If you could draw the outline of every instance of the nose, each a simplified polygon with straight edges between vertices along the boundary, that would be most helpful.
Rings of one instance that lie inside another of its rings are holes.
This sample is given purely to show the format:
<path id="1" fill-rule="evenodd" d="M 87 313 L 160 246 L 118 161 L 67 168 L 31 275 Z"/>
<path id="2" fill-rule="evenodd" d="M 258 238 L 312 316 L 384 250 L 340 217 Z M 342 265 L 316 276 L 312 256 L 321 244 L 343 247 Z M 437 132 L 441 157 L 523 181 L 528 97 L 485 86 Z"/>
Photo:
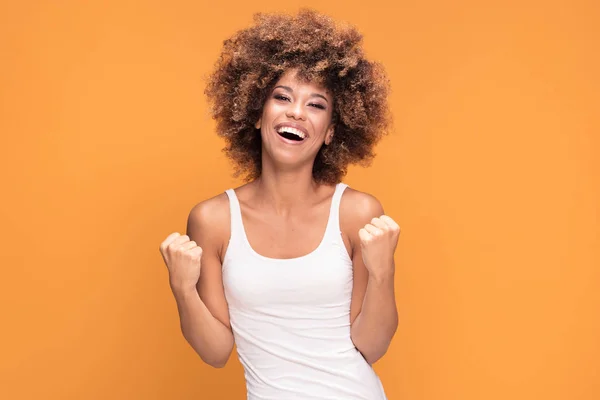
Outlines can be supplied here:
<path id="1" fill-rule="evenodd" d="M 305 118 L 305 111 L 302 102 L 298 101 L 290 103 L 290 104 L 286 111 L 286 115 L 290 118 L 304 120 Z"/>

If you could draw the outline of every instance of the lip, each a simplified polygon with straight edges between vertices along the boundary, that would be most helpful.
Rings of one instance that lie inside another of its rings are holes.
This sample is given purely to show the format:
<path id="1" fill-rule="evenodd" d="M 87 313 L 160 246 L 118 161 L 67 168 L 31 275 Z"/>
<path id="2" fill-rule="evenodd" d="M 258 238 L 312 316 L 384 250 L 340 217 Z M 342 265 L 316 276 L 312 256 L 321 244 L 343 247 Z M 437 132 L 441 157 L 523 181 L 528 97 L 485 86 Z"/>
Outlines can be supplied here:
<path id="1" fill-rule="evenodd" d="M 301 131 L 305 134 L 305 136 L 304 140 L 300 141 L 300 143 L 309 138 L 309 135 L 307 129 L 300 124 L 292 122 L 283 122 L 276 125 L 275 126 L 275 130 L 277 134 L 281 137 L 278 132 L 279 128 L 284 127 L 289 127 L 300 130 Z M 288 140 L 290 142 L 294 142 L 289 140 Z"/>
<path id="2" fill-rule="evenodd" d="M 303 144 L 304 140 L 300 141 L 291 140 L 286 138 L 282 136 L 278 133 L 276 132 L 277 137 L 282 141 L 287 144 L 292 145 L 297 145 L 295 146 L 301 145 Z"/>

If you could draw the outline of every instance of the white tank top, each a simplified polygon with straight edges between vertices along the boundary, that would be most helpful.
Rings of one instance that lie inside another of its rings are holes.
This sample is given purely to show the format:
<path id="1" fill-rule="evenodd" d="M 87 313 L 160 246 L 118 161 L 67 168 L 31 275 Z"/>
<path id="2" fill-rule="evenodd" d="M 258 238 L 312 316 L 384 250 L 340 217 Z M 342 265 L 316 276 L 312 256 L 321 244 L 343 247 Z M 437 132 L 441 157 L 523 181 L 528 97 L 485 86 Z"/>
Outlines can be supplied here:
<path id="1" fill-rule="evenodd" d="M 339 203 L 346 184 L 338 183 L 333 196 L 326 231 L 318 247 L 309 254 L 291 259 L 276 259 L 263 256 L 254 251 L 245 235 L 239 202 L 233 189 L 228 189 L 231 218 L 231 236 L 222 267 L 225 294 L 229 307 L 230 320 L 239 359 L 244 368 L 248 400 L 312 400 L 316 399 L 347 400 L 351 399 L 374 400 L 386 400 L 385 393 L 378 377 L 353 344 L 350 334 L 350 308 L 353 280 L 353 267 L 341 235 L 339 221 Z"/>

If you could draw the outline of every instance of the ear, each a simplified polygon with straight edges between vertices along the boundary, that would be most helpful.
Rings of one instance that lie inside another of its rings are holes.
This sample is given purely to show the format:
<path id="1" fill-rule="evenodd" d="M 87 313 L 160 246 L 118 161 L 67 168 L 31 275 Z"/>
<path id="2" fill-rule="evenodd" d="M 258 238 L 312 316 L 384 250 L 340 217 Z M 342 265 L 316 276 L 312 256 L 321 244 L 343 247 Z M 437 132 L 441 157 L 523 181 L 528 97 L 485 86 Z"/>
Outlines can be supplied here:
<path id="1" fill-rule="evenodd" d="M 261 119 L 260 117 L 256 123 L 255 122 L 255 127 L 256 129 L 260 129 L 261 127 Z"/>
<path id="2" fill-rule="evenodd" d="M 334 129 L 335 127 L 332 123 L 328 129 L 326 133 L 325 141 L 325 145 L 329 145 L 331 142 L 333 138 L 335 129 Z"/>

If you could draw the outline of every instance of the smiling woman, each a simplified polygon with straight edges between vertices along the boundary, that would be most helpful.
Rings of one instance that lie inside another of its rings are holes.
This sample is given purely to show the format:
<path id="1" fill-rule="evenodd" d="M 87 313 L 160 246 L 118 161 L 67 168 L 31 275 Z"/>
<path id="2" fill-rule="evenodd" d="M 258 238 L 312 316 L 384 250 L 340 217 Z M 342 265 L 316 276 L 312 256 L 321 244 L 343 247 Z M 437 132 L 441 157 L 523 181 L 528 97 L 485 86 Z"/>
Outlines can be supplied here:
<path id="1" fill-rule="evenodd" d="M 275 130 L 284 138 L 295 141 L 302 141 L 308 137 L 308 130 L 302 126 L 304 125 L 293 122 L 283 122 L 276 125 Z M 330 101 L 327 97 L 325 89 L 317 88 L 317 90 L 325 94 L 307 92 L 307 101 L 313 101 L 307 104 L 307 107 L 313 107 L 322 110 L 328 110 Z M 294 93 L 294 89 L 290 86 L 278 85 L 274 89 L 273 94 L 273 98 L 281 101 L 282 102 L 292 102 L 295 94 L 298 98 L 302 93 Z M 286 74 L 289 75 L 293 75 L 292 78 L 286 76 L 279 82 L 282 83 L 296 77 L 297 71 L 291 71 Z M 261 121 L 262 117 L 256 124 L 256 128 L 260 130 Z M 287 94 L 278 93 L 278 90 L 283 90 L 287 92 Z M 325 144 L 329 144 L 331 138 L 330 134 L 328 139 Z M 315 101 L 312 99 L 315 97 L 324 99 Z M 324 115 L 327 116 L 331 119 L 330 113 Z M 325 100 L 325 105 L 321 103 Z M 331 130 L 334 128 L 331 125 Z"/>
<path id="2" fill-rule="evenodd" d="M 295 69 L 299 80 L 319 86 L 318 93 L 325 97 L 323 90 L 327 88 L 329 103 L 318 101 L 316 107 L 326 106 L 336 126 L 334 138 L 330 146 L 321 148 L 315 158 L 314 178 L 317 182 L 338 183 L 345 174 L 347 166 L 354 163 L 368 165 L 373 157 L 373 147 L 388 130 L 391 120 L 388 105 L 389 83 L 382 64 L 365 59 L 361 45 L 362 35 L 354 27 L 310 10 L 302 10 L 295 16 L 280 14 L 256 14 L 254 25 L 238 32 L 224 42 L 222 53 L 209 80 L 205 92 L 211 104 L 212 115 L 217 122 L 217 133 L 227 141 L 226 151 L 237 167 L 237 174 L 252 180 L 260 175 L 262 163 L 262 145 L 254 128 L 269 96 L 280 95 L 291 100 L 290 86 L 278 81 L 285 72 Z M 278 88 L 275 95 L 273 88 L 280 85 L 288 88 Z M 314 100 L 324 100 L 317 96 Z"/>
<path id="3" fill-rule="evenodd" d="M 276 162 L 291 164 L 312 164 L 314 159 L 320 148 L 331 143 L 334 130 L 331 108 L 329 104 L 333 103 L 332 96 L 326 88 L 310 82 L 305 82 L 299 79 L 297 69 L 292 69 L 285 72 L 278 81 L 270 96 L 265 101 L 261 116 L 254 126 L 261 132 L 262 156 L 262 168 L 272 168 L 272 164 Z M 282 142 L 288 145 L 295 145 L 302 146 L 298 151 L 288 152 L 287 147 L 278 144 Z M 282 154 L 276 156 L 277 151 Z M 273 140 L 275 137 L 282 140 Z"/>
<path id="4" fill-rule="evenodd" d="M 389 124 L 387 79 L 381 66 L 365 59 L 360 46 L 361 36 L 356 30 L 313 11 L 303 10 L 297 16 L 257 14 L 254 25 L 228 39 L 206 89 L 217 124 L 217 131 L 226 141 L 226 152 L 237 165 L 237 174 L 244 174 L 248 183 L 196 204 L 189 214 L 186 234 L 171 233 L 159 247 L 169 271 L 170 284 L 177 303 L 183 335 L 204 361 L 217 368 L 225 365 L 236 343 L 239 357 L 245 371 L 248 399 L 386 399 L 384 389 L 371 365 L 384 355 L 397 328 L 397 313 L 394 295 L 394 254 L 401 229 L 373 196 L 347 187 L 341 180 L 349 163 L 368 163 L 373 156 L 373 146 L 385 134 Z"/>

